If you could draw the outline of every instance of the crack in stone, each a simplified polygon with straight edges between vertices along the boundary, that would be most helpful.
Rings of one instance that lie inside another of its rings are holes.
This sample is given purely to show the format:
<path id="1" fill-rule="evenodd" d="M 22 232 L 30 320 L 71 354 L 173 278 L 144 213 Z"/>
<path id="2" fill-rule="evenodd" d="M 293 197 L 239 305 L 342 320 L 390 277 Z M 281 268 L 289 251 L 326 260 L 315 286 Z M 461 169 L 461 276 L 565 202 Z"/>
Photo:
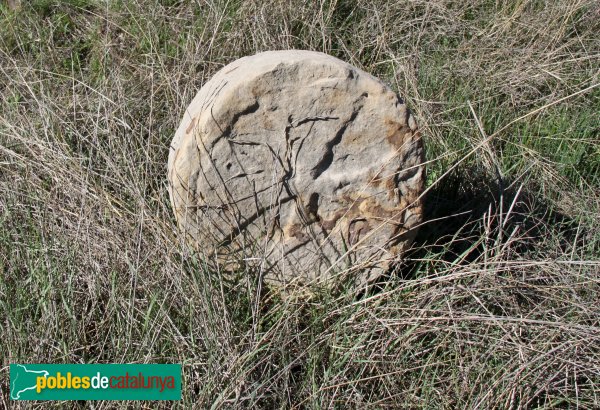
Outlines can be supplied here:
<path id="1" fill-rule="evenodd" d="M 214 139 L 211 144 L 211 149 L 223 138 L 229 137 L 236 124 L 242 116 L 248 115 L 254 113 L 259 109 L 260 105 L 257 99 L 254 102 L 242 110 L 234 114 L 230 122 L 224 130 L 221 127 L 215 118 L 212 111 L 212 106 L 211 109 L 211 115 L 213 120 L 221 132 L 221 135 Z"/>
<path id="2" fill-rule="evenodd" d="M 326 152 L 316 166 L 312 169 L 310 173 L 312 178 L 315 179 L 319 178 L 322 173 L 326 171 L 330 167 L 333 162 L 334 155 L 332 149 L 342 141 L 342 137 L 350 123 L 355 119 L 358 114 L 359 110 L 355 110 L 352 114 L 350 118 L 344 122 L 338 131 L 333 139 L 327 142 L 325 146 Z"/>
<path id="3" fill-rule="evenodd" d="M 235 238 L 244 232 L 249 225 L 250 225 L 272 208 L 268 207 L 263 207 L 256 212 L 252 215 L 245 217 L 243 222 L 239 223 L 237 227 L 232 230 L 226 237 L 226 238 L 221 241 L 218 246 L 227 246 L 231 244 Z M 278 206 L 287 203 L 295 198 L 287 197 L 279 200 Z"/>

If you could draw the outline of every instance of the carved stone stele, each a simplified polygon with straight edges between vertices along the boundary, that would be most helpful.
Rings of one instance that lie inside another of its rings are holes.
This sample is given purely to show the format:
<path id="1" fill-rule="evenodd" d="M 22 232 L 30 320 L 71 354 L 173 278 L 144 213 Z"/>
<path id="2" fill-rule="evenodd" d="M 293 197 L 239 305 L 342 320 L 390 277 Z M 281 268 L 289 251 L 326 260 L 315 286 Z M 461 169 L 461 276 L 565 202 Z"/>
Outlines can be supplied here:
<path id="1" fill-rule="evenodd" d="M 411 244 L 422 217 L 421 195 L 425 179 L 423 146 L 414 118 L 397 94 L 375 77 L 340 60 L 319 52 L 291 50 L 266 52 L 236 60 L 222 69 L 202 87 L 186 111 L 170 147 L 168 166 L 169 192 L 178 225 L 199 248 L 226 268 L 237 269 L 241 264 L 256 266 L 268 282 L 287 284 L 296 280 L 304 282 L 331 278 L 339 274 L 354 272 L 357 281 L 364 282 L 377 276 Z"/>

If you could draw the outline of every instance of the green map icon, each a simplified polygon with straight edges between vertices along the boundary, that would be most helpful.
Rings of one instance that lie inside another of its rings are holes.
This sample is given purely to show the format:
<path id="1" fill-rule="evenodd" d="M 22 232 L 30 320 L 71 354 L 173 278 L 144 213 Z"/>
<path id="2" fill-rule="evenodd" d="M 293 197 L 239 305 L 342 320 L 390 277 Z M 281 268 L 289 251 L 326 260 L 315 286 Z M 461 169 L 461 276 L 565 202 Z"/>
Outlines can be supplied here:
<path id="1" fill-rule="evenodd" d="M 10 396 L 12 400 L 21 400 L 30 398 L 34 398 L 34 395 L 36 387 L 36 382 L 38 377 L 47 377 L 50 373 L 43 369 L 39 369 L 39 365 L 29 365 L 17 364 L 15 365 L 10 365 Z"/>

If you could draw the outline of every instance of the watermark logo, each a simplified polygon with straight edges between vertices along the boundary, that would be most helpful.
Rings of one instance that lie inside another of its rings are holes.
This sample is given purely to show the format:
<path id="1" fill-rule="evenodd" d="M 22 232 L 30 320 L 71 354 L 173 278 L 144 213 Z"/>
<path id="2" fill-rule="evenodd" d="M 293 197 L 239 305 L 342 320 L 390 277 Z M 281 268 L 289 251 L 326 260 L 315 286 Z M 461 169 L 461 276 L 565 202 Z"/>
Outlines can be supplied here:
<path id="1" fill-rule="evenodd" d="M 181 400 L 181 365 L 175 364 L 10 364 L 10 399 L 15 400 Z"/>

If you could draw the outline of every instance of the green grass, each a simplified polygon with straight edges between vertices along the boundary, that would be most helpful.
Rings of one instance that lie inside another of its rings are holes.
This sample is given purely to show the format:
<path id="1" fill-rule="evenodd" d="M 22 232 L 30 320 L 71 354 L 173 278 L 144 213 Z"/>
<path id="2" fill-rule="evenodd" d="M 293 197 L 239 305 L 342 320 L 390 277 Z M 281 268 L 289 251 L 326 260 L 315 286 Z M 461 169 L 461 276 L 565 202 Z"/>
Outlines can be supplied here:
<path id="1" fill-rule="evenodd" d="M 292 1 L 43 1 L 25 1 L 17 11 L 0 4 L 0 338 L 0 408 L 80 408 L 78 403 L 15 404 L 8 401 L 8 363 L 94 363 L 131 362 L 183 364 L 183 399 L 179 407 L 218 408 L 600 408 L 600 218 L 600 26 L 598 2 L 489 1 Z M 426 144 L 428 164 L 426 219 L 413 248 L 391 273 L 365 291 L 311 289 L 312 295 L 284 296 L 257 281 L 255 271 L 241 271 L 232 278 L 186 246 L 176 228 L 168 200 L 166 166 L 169 144 L 183 112 L 199 88 L 222 66 L 240 57 L 263 50 L 301 48 L 325 51 L 378 76 L 398 91 L 414 112 Z M 171 408 L 171 404 L 102 402 L 95 408 Z"/>

